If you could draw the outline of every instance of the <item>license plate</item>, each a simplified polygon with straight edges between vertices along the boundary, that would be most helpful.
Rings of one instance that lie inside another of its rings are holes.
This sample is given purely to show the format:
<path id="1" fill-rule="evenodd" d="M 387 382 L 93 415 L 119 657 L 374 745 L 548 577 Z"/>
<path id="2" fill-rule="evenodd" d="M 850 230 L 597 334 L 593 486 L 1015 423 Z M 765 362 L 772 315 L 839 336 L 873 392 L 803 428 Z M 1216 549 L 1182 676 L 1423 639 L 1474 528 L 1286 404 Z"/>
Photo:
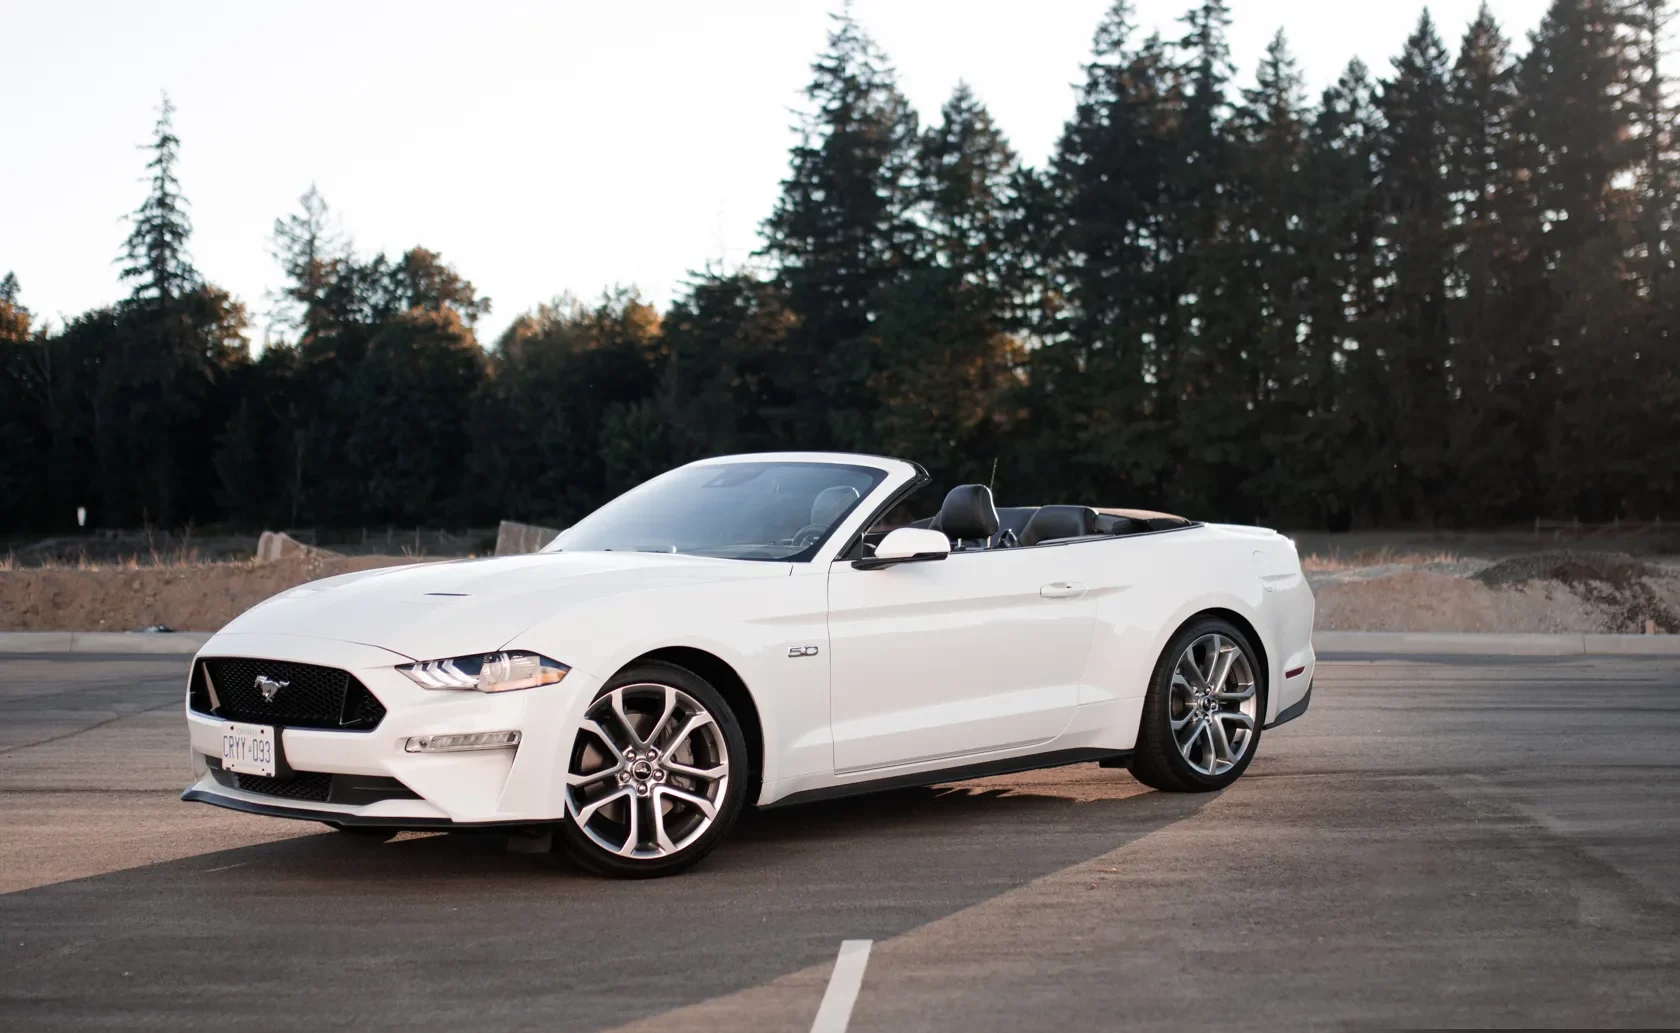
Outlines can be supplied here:
<path id="1" fill-rule="evenodd" d="M 276 772 L 275 731 L 274 727 L 229 722 L 223 725 L 222 744 L 222 766 L 224 770 L 274 778 Z"/>

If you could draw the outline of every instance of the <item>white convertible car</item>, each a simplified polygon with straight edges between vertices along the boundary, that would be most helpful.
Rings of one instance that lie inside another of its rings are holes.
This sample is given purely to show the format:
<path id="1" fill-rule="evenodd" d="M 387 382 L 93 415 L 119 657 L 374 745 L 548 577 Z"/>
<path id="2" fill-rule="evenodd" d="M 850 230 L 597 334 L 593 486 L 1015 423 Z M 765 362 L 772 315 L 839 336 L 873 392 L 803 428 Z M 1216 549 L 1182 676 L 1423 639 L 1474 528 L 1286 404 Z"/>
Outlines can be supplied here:
<path id="1" fill-rule="evenodd" d="M 610 502 L 533 555 L 391 567 L 333 577 L 284 592 L 245 613 L 208 641 L 191 666 L 186 712 L 195 780 L 182 799 L 274 816 L 320 821 L 346 831 L 551 826 L 556 847 L 592 870 L 622 876 L 680 871 L 712 850 L 749 803 L 760 807 L 1084 761 L 1125 769 L 1157 790 L 1206 791 L 1230 785 L 1253 760 L 1264 729 L 1304 713 L 1311 697 L 1313 600 L 1292 542 L 1270 530 L 1200 523 L 1156 513 L 1058 505 L 997 510 L 985 485 L 955 487 L 932 517 L 894 528 L 928 475 L 913 462 L 853 454 L 777 453 L 710 458 L 666 473 Z"/>

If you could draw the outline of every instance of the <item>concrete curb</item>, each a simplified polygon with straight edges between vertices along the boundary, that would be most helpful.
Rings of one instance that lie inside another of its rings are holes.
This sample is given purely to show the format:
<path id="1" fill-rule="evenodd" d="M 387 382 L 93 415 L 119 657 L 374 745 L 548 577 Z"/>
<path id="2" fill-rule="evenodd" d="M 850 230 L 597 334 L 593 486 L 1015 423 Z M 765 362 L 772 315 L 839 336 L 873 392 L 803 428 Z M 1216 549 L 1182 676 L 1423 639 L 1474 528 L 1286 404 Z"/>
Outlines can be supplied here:
<path id="1" fill-rule="evenodd" d="M 1680 656 L 1680 635 L 1441 633 L 1318 631 L 1313 636 L 1315 650 L 1321 654 L 1537 656 L 1608 655 Z M 188 655 L 196 653 L 213 633 L 55 632 L 0 632 L 0 654 L 47 653 Z"/>
<path id="2" fill-rule="evenodd" d="M 42 653 L 121 654 L 187 655 L 195 654 L 211 636 L 210 632 L 180 633 L 93 632 L 0 632 L 0 654 Z"/>
<path id="3" fill-rule="evenodd" d="M 1567 633 L 1563 634 L 1317 631 L 1313 636 L 1315 652 L 1322 654 L 1537 656 L 1608 655 L 1639 655 L 1680 656 L 1680 635 L 1596 634 Z"/>

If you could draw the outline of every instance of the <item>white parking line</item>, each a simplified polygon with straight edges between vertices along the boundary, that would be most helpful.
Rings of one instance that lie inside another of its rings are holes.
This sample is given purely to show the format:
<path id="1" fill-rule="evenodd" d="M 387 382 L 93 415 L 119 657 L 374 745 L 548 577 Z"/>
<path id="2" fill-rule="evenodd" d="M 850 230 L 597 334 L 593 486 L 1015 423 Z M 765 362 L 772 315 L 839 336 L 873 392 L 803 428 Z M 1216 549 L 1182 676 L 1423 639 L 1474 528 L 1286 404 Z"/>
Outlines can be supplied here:
<path id="1" fill-rule="evenodd" d="M 811 1029 L 812 1033 L 845 1033 L 853 1007 L 859 992 L 872 943 L 872 940 L 847 940 L 842 942 L 828 986 Z"/>

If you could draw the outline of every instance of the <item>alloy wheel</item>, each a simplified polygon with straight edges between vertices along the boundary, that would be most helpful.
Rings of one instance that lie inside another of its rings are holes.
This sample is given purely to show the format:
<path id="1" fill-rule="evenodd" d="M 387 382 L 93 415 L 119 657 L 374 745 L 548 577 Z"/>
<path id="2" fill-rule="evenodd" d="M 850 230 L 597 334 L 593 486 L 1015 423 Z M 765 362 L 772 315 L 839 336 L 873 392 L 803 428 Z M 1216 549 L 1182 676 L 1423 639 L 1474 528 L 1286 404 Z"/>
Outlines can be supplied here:
<path id="1" fill-rule="evenodd" d="M 1255 736 L 1258 699 L 1256 681 L 1249 657 L 1236 641 L 1216 632 L 1196 638 L 1182 653 L 1173 670 L 1169 707 L 1170 731 L 1182 757 L 1199 774 L 1213 776 L 1224 774 L 1244 758 Z"/>
<path id="2" fill-rule="evenodd" d="M 636 860 L 663 858 L 676 854 L 700 838 L 716 819 L 728 788 L 730 762 L 723 731 L 708 709 L 690 695 L 670 685 L 647 682 L 616 687 L 598 698 L 586 711 L 569 766 L 566 794 L 567 812 L 572 821 L 594 844 L 615 855 Z"/>

